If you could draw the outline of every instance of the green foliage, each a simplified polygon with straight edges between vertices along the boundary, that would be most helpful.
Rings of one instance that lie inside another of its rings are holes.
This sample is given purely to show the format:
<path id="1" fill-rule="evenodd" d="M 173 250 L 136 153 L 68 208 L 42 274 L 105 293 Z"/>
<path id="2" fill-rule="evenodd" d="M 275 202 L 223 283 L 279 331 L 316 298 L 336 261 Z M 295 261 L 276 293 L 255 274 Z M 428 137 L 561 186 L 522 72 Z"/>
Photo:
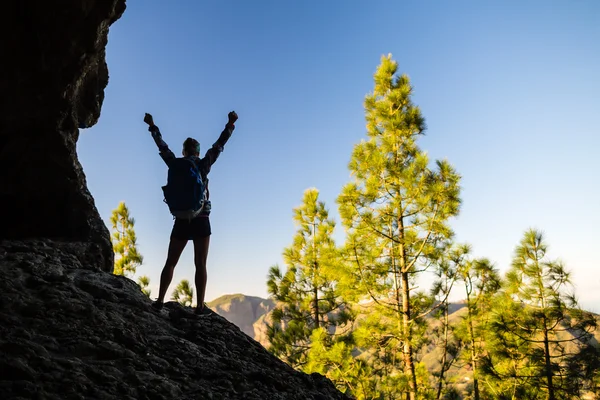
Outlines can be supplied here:
<path id="1" fill-rule="evenodd" d="M 184 306 L 189 307 L 192 305 L 193 299 L 193 293 L 194 293 L 193 289 L 190 285 L 189 281 L 183 278 L 179 283 L 174 290 L 171 297 L 172 300 L 177 302 Z"/>
<path id="2" fill-rule="evenodd" d="M 560 261 L 547 259 L 546 255 L 548 247 L 541 232 L 531 229 L 527 231 L 516 249 L 511 268 L 507 273 L 503 292 L 492 325 L 492 334 L 488 365 L 491 376 L 497 377 L 497 386 L 505 386 L 510 384 L 537 395 L 530 398 L 566 399 L 578 395 L 583 383 L 582 377 L 573 375 L 569 369 L 568 361 L 586 349 L 592 338 L 591 333 L 596 327 L 596 322 L 592 315 L 579 309 L 575 297 L 570 291 L 569 273 Z"/>
<path id="3" fill-rule="evenodd" d="M 600 394 L 600 347 L 593 338 L 590 342 L 583 344 L 580 351 L 566 357 L 566 362 L 568 374 L 568 379 L 572 384 L 583 392 Z"/>
<path id="4" fill-rule="evenodd" d="M 137 241 L 134 228 L 135 220 L 129 215 L 129 210 L 124 202 L 120 202 L 117 208 L 113 210 L 110 221 L 112 225 L 112 234 L 111 236 L 115 258 L 114 275 L 133 276 L 136 272 L 137 267 L 143 263 L 143 257 L 139 252 L 137 246 Z"/>
<path id="5" fill-rule="evenodd" d="M 473 400 L 481 399 L 480 388 L 480 360 L 484 353 L 484 345 L 485 335 L 490 326 L 489 320 L 493 297 L 501 287 L 501 280 L 496 269 L 488 259 L 482 258 L 474 260 L 470 258 L 471 249 L 469 245 L 462 245 L 454 249 L 451 254 L 451 261 L 457 270 L 457 278 L 464 288 L 467 313 L 455 331 L 456 337 L 464 344 L 464 350 L 461 354 L 461 358 L 471 369 L 473 376 Z"/>
<path id="6" fill-rule="evenodd" d="M 150 279 L 148 276 L 140 276 L 138 279 L 138 283 L 140 286 L 141 290 L 146 296 L 150 297 L 151 294 L 151 290 L 149 289 Z"/>
<path id="7" fill-rule="evenodd" d="M 358 400 L 376 398 L 376 389 L 369 377 L 372 372 L 368 365 L 359 358 L 353 357 L 354 345 L 351 335 L 344 335 L 335 337 L 329 334 L 323 327 L 313 330 L 310 338 L 311 346 L 307 356 L 307 362 L 303 370 L 305 373 L 318 373 L 328 377 L 336 386 L 341 392 L 348 393 Z"/>
<path id="8" fill-rule="evenodd" d="M 351 316 L 348 308 L 337 292 L 336 284 L 340 269 L 339 255 L 332 237 L 335 224 L 329 217 L 324 203 L 318 200 L 319 191 L 313 188 L 305 191 L 301 205 L 294 209 L 294 221 L 298 229 L 291 246 L 284 250 L 284 260 L 286 264 L 286 271 L 282 272 L 278 266 L 273 266 L 269 271 L 268 289 L 276 303 L 272 316 L 273 324 L 268 326 L 268 337 L 270 344 L 270 351 L 294 367 L 301 368 L 306 364 L 311 347 L 311 338 L 313 331 L 322 328 L 330 335 L 335 335 L 338 327 L 347 324 Z"/>
<path id="9" fill-rule="evenodd" d="M 346 233 L 344 247 L 337 249 L 332 239 L 334 226 L 315 188 L 305 191 L 302 205 L 294 210 L 294 220 L 299 227 L 291 246 L 284 250 L 285 271 L 274 265 L 269 271 L 268 290 L 276 304 L 268 330 L 271 352 L 301 371 L 326 375 L 339 389 L 357 399 L 519 399 L 523 400 L 583 398 L 584 393 L 600 393 L 600 349 L 590 333 L 597 327 L 594 317 L 578 308 L 575 297 L 569 290 L 569 274 L 559 261 L 546 260 L 547 247 L 540 232 L 529 230 L 517 248 L 511 268 L 503 282 L 491 260 L 472 257 L 470 245 L 454 245 L 449 221 L 460 212 L 460 176 L 446 160 L 431 163 L 426 153 L 417 146 L 417 140 L 425 132 L 425 120 L 411 100 L 412 88 L 407 76 L 397 74 L 398 65 L 390 56 L 383 57 L 374 77 L 374 91 L 365 98 L 367 137 L 354 147 L 349 165 L 354 180 L 344 186 L 336 201 Z M 452 316 L 448 297 L 457 290 L 464 293 L 465 307 Z M 435 280 L 430 288 L 416 290 L 425 272 L 434 272 Z"/>
<path id="10" fill-rule="evenodd" d="M 435 300 L 437 309 L 432 313 L 439 322 L 433 329 L 429 339 L 439 351 L 439 370 L 432 371 L 432 375 L 437 379 L 436 399 L 441 399 L 443 394 L 450 393 L 451 387 L 448 381 L 447 373 L 457 360 L 461 349 L 461 342 L 457 340 L 455 332 L 455 326 L 450 324 L 449 316 L 450 312 L 448 299 L 456 281 L 458 276 L 458 270 L 463 261 L 466 254 L 466 247 L 462 246 L 442 256 L 438 263 L 435 271 L 436 279 L 433 284 L 431 291 L 432 296 Z"/>
<path id="11" fill-rule="evenodd" d="M 374 92 L 366 97 L 365 102 L 368 140 L 355 145 L 349 166 L 355 180 L 345 186 L 337 200 L 343 224 L 348 230 L 346 254 L 356 286 L 357 296 L 364 300 L 369 299 L 376 303 L 376 311 L 381 317 L 362 321 L 373 326 L 364 328 L 371 334 L 362 336 L 378 348 L 373 354 L 381 358 L 381 378 L 388 381 L 402 372 L 407 376 L 411 397 L 416 396 L 418 386 L 414 363 L 414 352 L 420 320 L 428 311 L 413 299 L 418 296 L 412 287 L 417 276 L 429 267 L 444 251 L 453 234 L 448 224 L 449 219 L 459 213 L 459 176 L 447 161 L 436 161 L 434 168 L 430 168 L 428 155 L 417 147 L 416 140 L 425 131 L 425 122 L 418 107 L 411 102 L 412 88 L 406 75 L 396 75 L 398 67 L 390 56 L 383 58 L 374 76 L 375 84 Z M 395 387 L 401 383 L 401 378 L 386 386 Z"/>

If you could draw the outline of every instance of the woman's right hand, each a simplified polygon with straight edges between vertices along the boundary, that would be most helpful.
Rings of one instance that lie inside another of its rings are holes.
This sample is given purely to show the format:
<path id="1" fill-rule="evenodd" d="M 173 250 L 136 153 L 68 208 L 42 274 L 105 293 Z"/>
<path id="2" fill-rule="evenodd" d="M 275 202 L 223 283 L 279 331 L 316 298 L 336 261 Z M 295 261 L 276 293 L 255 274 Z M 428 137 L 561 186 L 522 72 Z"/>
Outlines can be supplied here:
<path id="1" fill-rule="evenodd" d="M 148 124 L 150 126 L 154 126 L 153 118 L 151 114 L 147 113 L 145 113 L 144 120 L 144 122 Z"/>

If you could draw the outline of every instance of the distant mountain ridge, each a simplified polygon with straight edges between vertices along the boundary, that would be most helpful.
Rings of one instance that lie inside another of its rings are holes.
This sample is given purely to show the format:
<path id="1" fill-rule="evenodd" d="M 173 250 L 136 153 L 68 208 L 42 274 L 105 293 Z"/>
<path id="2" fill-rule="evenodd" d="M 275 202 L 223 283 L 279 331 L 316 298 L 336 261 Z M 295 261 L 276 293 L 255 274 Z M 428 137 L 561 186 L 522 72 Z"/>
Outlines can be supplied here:
<path id="1" fill-rule="evenodd" d="M 275 305 L 275 301 L 254 296 L 247 296 L 243 294 L 233 294 L 222 296 L 208 303 L 209 307 L 238 327 L 249 336 L 267 348 L 270 346 L 267 337 L 267 323 L 271 321 L 271 315 Z M 417 360 L 423 362 L 429 371 L 439 371 L 441 366 L 439 362 L 441 350 L 432 342 L 417 351 L 416 356 Z M 464 393 L 472 378 L 472 372 L 466 363 L 457 363 L 447 373 L 448 378 L 453 380 L 456 388 Z M 449 323 L 455 326 L 467 315 L 466 303 L 462 301 L 449 303 Z M 426 334 L 432 334 L 435 329 L 439 327 L 440 321 L 429 317 L 429 327 Z M 596 331 L 593 341 L 596 345 L 600 340 L 600 331 Z M 359 313 L 363 318 L 367 312 L 368 306 Z M 571 334 L 564 332 L 561 337 L 566 338 Z M 600 315 L 595 314 L 597 318 L 600 326 Z"/>
<path id="2" fill-rule="evenodd" d="M 206 303 L 208 307 L 240 328 L 245 333 L 265 346 L 266 335 L 266 326 L 264 323 L 264 318 L 274 307 L 276 303 L 272 300 L 254 296 L 250 296 L 239 293 L 224 295 Z"/>
<path id="3" fill-rule="evenodd" d="M 267 299 L 256 296 L 251 296 L 240 293 L 224 295 L 206 303 L 211 309 L 238 327 L 246 334 L 266 347 L 268 347 L 267 332 L 267 322 L 270 322 L 270 315 L 275 306 L 275 301 L 271 299 Z M 458 312 L 467 304 L 459 302 L 449 304 L 450 314 L 462 314 Z"/>

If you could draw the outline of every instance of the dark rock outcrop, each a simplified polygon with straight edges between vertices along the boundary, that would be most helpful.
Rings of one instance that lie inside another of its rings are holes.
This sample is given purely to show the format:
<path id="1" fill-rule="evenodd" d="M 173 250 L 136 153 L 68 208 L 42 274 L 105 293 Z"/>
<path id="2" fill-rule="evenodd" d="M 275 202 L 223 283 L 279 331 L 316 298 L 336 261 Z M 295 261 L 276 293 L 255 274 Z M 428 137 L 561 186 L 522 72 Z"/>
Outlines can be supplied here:
<path id="1" fill-rule="evenodd" d="M 108 71 L 105 59 L 105 49 L 109 27 L 125 11 L 125 0 L 68 0 L 54 1 L 40 0 L 18 1 L 11 0 L 3 4 L 0 28 L 2 62 L 0 66 L 0 91 L 2 95 L 0 106 L 0 219 L 0 238 L 52 238 L 60 241 L 75 242 L 86 248 L 93 266 L 111 272 L 113 267 L 113 254 L 108 231 L 97 210 L 94 201 L 87 188 L 85 177 L 76 154 L 76 144 L 80 128 L 90 127 L 98 121 L 108 79 Z"/>
<path id="2" fill-rule="evenodd" d="M 216 313 L 195 318 L 190 308 L 184 308 L 175 303 L 167 303 L 162 311 L 153 310 L 150 301 L 130 279 L 85 267 L 85 257 L 78 256 L 76 247 L 63 248 L 55 242 L 45 240 L 32 242 L 4 241 L 0 245 L 0 399 L 303 399 L 346 399 L 329 380 L 317 374 L 309 375 L 298 372 L 270 354 L 259 344 Z"/>

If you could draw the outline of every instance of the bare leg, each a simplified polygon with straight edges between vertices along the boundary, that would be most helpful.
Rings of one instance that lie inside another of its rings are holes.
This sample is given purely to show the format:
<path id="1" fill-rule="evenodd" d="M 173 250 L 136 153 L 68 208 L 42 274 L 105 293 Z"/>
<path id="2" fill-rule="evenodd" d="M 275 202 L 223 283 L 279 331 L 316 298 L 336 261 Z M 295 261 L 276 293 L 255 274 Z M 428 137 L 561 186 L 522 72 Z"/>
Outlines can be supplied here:
<path id="1" fill-rule="evenodd" d="M 197 307 L 196 311 L 200 311 L 203 310 L 205 297 L 205 292 L 207 280 L 207 259 L 210 241 L 210 235 L 205 237 L 197 238 L 194 239 L 194 249 L 195 255 L 194 259 L 196 268 L 195 279 L 195 284 L 197 292 Z"/>
<path id="2" fill-rule="evenodd" d="M 156 303 L 163 303 L 165 295 L 172 280 L 174 270 L 183 251 L 188 241 L 183 239 L 172 238 L 169 245 L 168 253 L 166 262 L 161 274 L 160 286 L 158 298 Z"/>

